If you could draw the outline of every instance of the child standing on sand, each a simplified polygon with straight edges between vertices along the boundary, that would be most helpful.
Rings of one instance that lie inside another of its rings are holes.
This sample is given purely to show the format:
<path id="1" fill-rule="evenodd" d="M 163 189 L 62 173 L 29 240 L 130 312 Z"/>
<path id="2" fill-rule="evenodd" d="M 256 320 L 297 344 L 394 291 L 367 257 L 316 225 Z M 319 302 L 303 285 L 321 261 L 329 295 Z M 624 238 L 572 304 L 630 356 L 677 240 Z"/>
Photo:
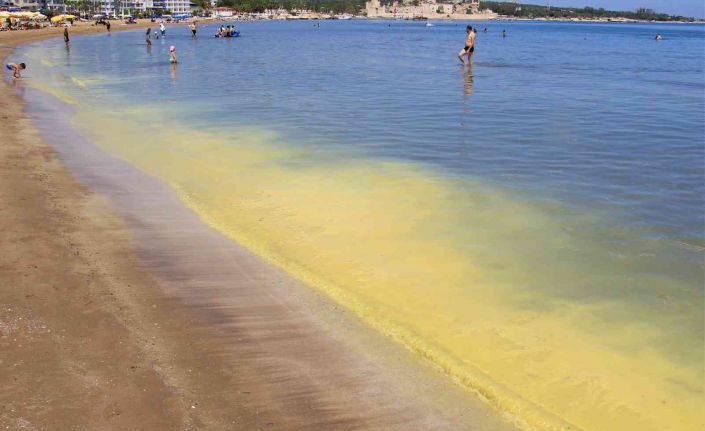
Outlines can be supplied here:
<path id="1" fill-rule="evenodd" d="M 21 78 L 21 76 L 20 71 L 26 69 L 26 67 L 25 63 L 18 63 L 20 64 L 12 63 L 6 63 L 6 68 L 11 71 L 13 71 L 13 78 Z"/>

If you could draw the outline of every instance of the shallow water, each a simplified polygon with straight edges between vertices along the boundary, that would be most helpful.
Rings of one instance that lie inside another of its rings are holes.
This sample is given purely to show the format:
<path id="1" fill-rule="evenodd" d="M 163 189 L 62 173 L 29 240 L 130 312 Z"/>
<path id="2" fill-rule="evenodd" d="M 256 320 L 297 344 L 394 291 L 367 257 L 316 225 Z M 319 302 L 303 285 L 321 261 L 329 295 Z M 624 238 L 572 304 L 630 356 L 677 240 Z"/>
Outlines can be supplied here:
<path id="1" fill-rule="evenodd" d="M 448 374 L 529 426 L 547 429 L 699 429 L 703 423 L 703 297 L 705 110 L 705 33 L 702 26 L 532 23 L 486 23 L 489 33 L 479 33 L 473 69 L 462 68 L 454 57 L 464 41 L 461 23 L 356 22 L 323 22 L 318 29 L 311 21 L 240 24 L 244 36 L 234 40 L 212 39 L 213 28 L 200 27 L 200 39 L 191 40 L 186 28 L 172 28 L 148 50 L 143 44 L 143 31 L 77 38 L 68 51 L 60 41 L 49 41 L 19 51 L 28 59 L 31 84 L 69 103 L 76 110 L 73 127 L 105 149 L 173 185 L 188 205 L 210 224 L 349 307 L 374 326 L 442 367 Z M 174 43 L 181 63 L 174 68 L 168 65 L 168 46 Z M 651 40 L 657 31 L 665 36 L 662 42 Z"/>

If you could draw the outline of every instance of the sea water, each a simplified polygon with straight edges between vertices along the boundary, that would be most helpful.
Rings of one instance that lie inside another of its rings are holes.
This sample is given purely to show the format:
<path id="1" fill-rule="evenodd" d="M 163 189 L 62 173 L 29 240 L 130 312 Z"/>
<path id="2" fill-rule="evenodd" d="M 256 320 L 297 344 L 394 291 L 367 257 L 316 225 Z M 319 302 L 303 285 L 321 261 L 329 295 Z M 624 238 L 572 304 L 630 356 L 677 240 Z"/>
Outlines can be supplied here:
<path id="1" fill-rule="evenodd" d="M 214 39 L 215 26 L 200 26 L 198 39 L 192 39 L 186 26 L 168 28 L 166 37 L 145 46 L 144 30 L 74 38 L 68 48 L 58 39 L 23 48 L 15 54 L 28 65 L 29 84 L 65 102 L 73 112 L 72 127 L 100 147 L 170 184 L 207 223 L 349 308 L 369 324 L 442 369 L 450 378 L 475 391 L 526 429 L 643 430 L 697 430 L 705 426 L 704 406 L 705 96 L 705 30 L 700 25 L 480 22 L 473 67 L 463 67 L 455 56 L 464 44 L 464 22 L 421 23 L 396 21 L 238 23 L 242 38 Z M 175 45 L 179 65 L 168 63 L 170 45 Z"/>

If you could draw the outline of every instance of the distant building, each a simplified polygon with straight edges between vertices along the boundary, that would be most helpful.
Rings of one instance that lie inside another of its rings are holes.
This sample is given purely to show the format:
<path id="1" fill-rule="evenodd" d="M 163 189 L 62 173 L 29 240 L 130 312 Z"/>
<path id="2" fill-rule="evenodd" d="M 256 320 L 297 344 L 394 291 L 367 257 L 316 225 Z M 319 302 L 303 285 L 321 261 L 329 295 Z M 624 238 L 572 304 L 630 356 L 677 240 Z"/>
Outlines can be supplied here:
<path id="1" fill-rule="evenodd" d="M 15 0 L 10 3 L 14 3 L 14 5 L 23 9 L 32 10 L 37 10 L 41 4 L 42 3 L 36 0 Z"/>
<path id="2" fill-rule="evenodd" d="M 369 0 L 366 4 L 365 10 L 368 18 L 402 18 L 411 19 L 415 18 L 452 19 L 458 19 L 473 18 L 477 19 L 486 18 L 493 18 L 498 16 L 490 11 L 480 12 L 479 8 L 480 6 L 479 0 L 454 0 L 439 1 L 433 0 L 422 0 L 415 5 L 410 2 L 396 1 L 390 5 L 381 5 L 380 0 Z"/>
<path id="3" fill-rule="evenodd" d="M 165 9 L 169 11 L 173 14 L 190 14 L 191 12 L 190 0 L 164 0 Z"/>
<path id="4" fill-rule="evenodd" d="M 233 9 L 225 7 L 219 7 L 215 9 L 215 16 L 219 18 L 225 18 L 232 17 L 234 13 Z"/>
<path id="5" fill-rule="evenodd" d="M 153 11 L 157 13 L 167 10 L 174 14 L 185 15 L 191 14 L 193 6 L 190 0 L 88 0 L 88 11 L 91 13 L 99 13 L 111 16 L 114 15 L 118 16 L 127 15 L 133 12 L 140 12 Z M 69 10 L 73 11 L 76 8 L 77 2 L 66 2 L 63 0 L 9 0 L 1 3 L 18 7 L 24 10 L 42 10 L 46 9 L 63 12 Z"/>

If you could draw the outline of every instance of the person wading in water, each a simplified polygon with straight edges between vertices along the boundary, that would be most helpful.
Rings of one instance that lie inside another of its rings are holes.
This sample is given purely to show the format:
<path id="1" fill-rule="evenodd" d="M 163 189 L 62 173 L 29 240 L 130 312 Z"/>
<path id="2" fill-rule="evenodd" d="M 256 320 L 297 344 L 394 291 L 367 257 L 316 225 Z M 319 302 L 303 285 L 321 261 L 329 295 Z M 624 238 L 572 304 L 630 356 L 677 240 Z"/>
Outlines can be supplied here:
<path id="1" fill-rule="evenodd" d="M 465 47 L 459 52 L 458 57 L 463 64 L 469 64 L 472 62 L 472 58 L 474 51 L 474 45 L 476 37 L 476 33 L 475 33 L 470 25 L 466 25 L 466 34 Z M 467 54 L 467 63 L 464 58 Z"/>

